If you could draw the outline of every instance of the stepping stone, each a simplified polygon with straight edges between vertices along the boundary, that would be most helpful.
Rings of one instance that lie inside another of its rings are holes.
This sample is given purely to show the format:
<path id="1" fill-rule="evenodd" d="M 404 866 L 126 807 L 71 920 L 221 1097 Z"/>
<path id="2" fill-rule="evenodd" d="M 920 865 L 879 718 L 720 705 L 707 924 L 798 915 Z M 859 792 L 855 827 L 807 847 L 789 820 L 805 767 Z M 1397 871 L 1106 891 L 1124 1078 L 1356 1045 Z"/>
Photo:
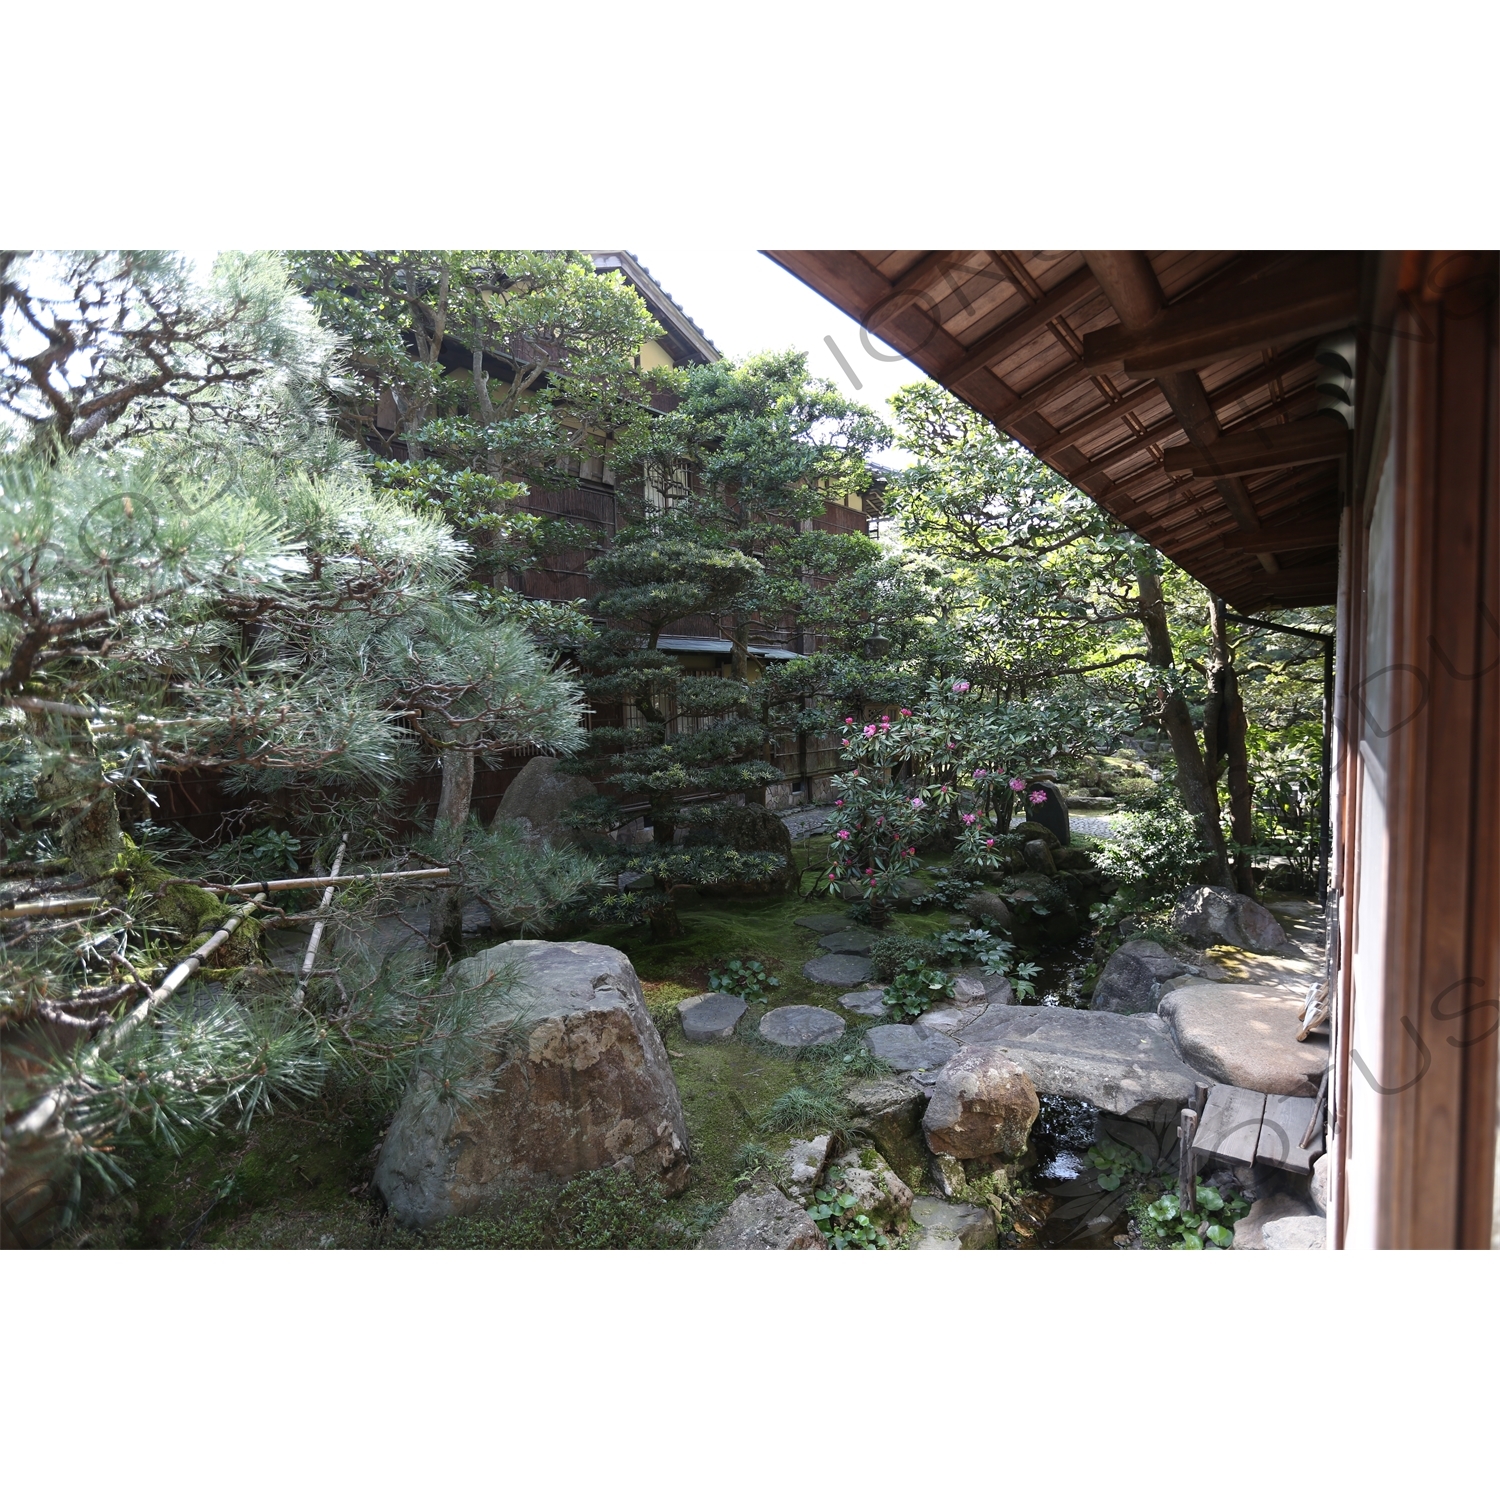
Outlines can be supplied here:
<path id="1" fill-rule="evenodd" d="M 876 935 L 867 930 L 854 929 L 845 931 L 837 931 L 821 938 L 819 942 L 819 947 L 831 953 L 854 954 L 868 954 L 877 940 Z"/>
<path id="2" fill-rule="evenodd" d="M 847 988 L 861 984 L 873 975 L 873 962 L 867 957 L 854 954 L 824 954 L 805 963 L 802 967 L 802 972 L 805 977 L 818 983 Z"/>
<path id="3" fill-rule="evenodd" d="M 892 1024 L 874 1027 L 867 1031 L 864 1038 L 872 1053 L 897 1071 L 904 1072 L 916 1070 L 941 1068 L 959 1049 L 957 1044 L 940 1033 L 921 1030 L 913 1026 Z"/>
<path id="4" fill-rule="evenodd" d="M 687 1041 L 704 1042 L 726 1039 L 733 1035 L 736 1025 L 747 1009 L 746 1003 L 741 997 L 719 992 L 712 992 L 682 1000 L 677 1007 Z"/>
<path id="5" fill-rule="evenodd" d="M 1221 983 L 1178 988 L 1161 999 L 1157 1012 L 1167 1022 L 1184 1059 L 1216 1081 L 1267 1094 L 1313 1097 L 1329 1057 L 1328 1040 L 1314 1036 L 1302 1043 L 1296 1041 L 1302 1006 L 1288 995 L 1265 986 Z"/>
<path id="6" fill-rule="evenodd" d="M 845 915 L 834 913 L 820 913 L 798 917 L 795 921 L 795 925 L 821 933 L 831 933 L 845 930 L 854 927 L 852 919 Z"/>
<path id="7" fill-rule="evenodd" d="M 889 1013 L 883 1002 L 884 988 L 873 988 L 848 992 L 838 997 L 837 1003 L 843 1008 L 864 1016 L 883 1017 Z"/>
<path id="8" fill-rule="evenodd" d="M 1209 1081 L 1179 1056 L 1169 1029 L 1158 1016 L 1132 1016 L 1054 1006 L 992 1006 L 962 1030 L 964 1045 L 981 1042 L 999 1045 L 1024 1069 L 1038 1093 L 1085 1101 L 1101 1111 L 1155 1124 L 1165 1123 L 1192 1100 L 1195 1084 Z"/>
<path id="9" fill-rule="evenodd" d="M 844 1020 L 830 1011 L 816 1006 L 791 1005 L 771 1010 L 760 1020 L 759 1031 L 763 1038 L 777 1045 L 796 1048 L 832 1041 L 843 1035 L 846 1028 Z"/>

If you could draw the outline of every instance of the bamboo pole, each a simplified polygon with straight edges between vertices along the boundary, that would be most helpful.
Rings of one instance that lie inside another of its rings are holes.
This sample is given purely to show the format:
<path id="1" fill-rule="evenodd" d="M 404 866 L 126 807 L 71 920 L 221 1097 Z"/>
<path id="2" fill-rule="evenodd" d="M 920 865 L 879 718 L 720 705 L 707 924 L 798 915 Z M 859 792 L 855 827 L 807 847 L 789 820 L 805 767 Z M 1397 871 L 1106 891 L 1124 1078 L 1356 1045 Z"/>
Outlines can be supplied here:
<path id="1" fill-rule="evenodd" d="M 228 919 L 195 951 L 176 965 L 163 982 L 122 1019 L 107 1029 L 84 1055 L 82 1065 L 91 1063 L 134 1033 L 160 1003 L 174 994 L 267 898 L 263 893 L 256 896 Z M 44 1095 L 21 1120 L 5 1128 L 5 1137 L 11 1138 L 38 1134 L 53 1120 L 61 1106 L 64 1091 L 57 1087 Z"/>
<path id="2" fill-rule="evenodd" d="M 313 928 L 306 951 L 298 983 L 292 997 L 292 1005 L 298 1005 L 304 999 L 326 924 L 321 916 Z M 347 844 L 347 834 L 342 837 L 330 873 L 331 877 L 338 877 Z M 331 905 L 336 888 L 330 884 L 325 890 L 319 906 L 319 913 L 326 913 Z"/>
<path id="3" fill-rule="evenodd" d="M 103 898 L 95 896 L 70 898 L 56 901 L 41 901 L 21 903 L 11 907 L 0 909 L 0 920 L 22 917 L 68 915 L 90 910 L 102 903 Z"/>
<path id="4" fill-rule="evenodd" d="M 362 881 L 393 882 L 443 878 L 451 873 L 449 866 L 412 871 L 378 872 L 345 876 L 299 877 L 265 881 L 251 881 L 232 884 L 201 884 L 197 888 L 217 894 L 233 893 L 242 894 L 257 892 L 264 894 L 285 890 L 314 889 L 351 885 Z"/>

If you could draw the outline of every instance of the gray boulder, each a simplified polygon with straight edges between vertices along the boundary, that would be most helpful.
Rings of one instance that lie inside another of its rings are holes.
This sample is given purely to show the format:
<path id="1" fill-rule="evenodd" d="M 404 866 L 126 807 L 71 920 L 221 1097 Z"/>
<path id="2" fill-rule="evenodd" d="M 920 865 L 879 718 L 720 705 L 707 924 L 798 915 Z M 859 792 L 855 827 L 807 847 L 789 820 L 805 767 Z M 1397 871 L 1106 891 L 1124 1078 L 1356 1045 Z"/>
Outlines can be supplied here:
<path id="1" fill-rule="evenodd" d="M 752 1187 L 735 1199 L 725 1214 L 708 1232 L 698 1247 L 708 1250 L 827 1250 L 827 1244 L 821 1231 L 805 1210 L 769 1183 L 762 1183 Z"/>
<path id="2" fill-rule="evenodd" d="M 790 1141 L 785 1157 L 788 1173 L 789 1195 L 804 1206 L 823 1178 L 829 1160 L 833 1137 L 825 1134 L 810 1141 L 795 1139 Z"/>
<path id="3" fill-rule="evenodd" d="M 1009 931 L 1012 923 L 1011 912 L 1003 900 L 995 893 L 988 891 L 980 891 L 972 894 L 963 901 L 962 911 L 976 922 L 985 923 L 1000 931 Z"/>
<path id="4" fill-rule="evenodd" d="M 874 1055 L 899 1073 L 942 1067 L 958 1049 L 958 1044 L 940 1033 L 918 1029 L 914 1026 L 893 1024 L 870 1028 L 864 1035 L 865 1042 Z"/>
<path id="5" fill-rule="evenodd" d="M 928 1153 L 928 1167 L 930 1176 L 939 1193 L 949 1199 L 955 1199 L 967 1189 L 967 1175 L 962 1162 L 950 1155 L 939 1153 Z"/>
<path id="6" fill-rule="evenodd" d="M 1322 1216 L 1291 1216 L 1268 1223 L 1262 1227 L 1262 1246 L 1268 1251 L 1320 1251 L 1326 1249 L 1326 1221 Z"/>
<path id="7" fill-rule="evenodd" d="M 989 1045 L 965 1045 L 944 1065 L 937 1078 L 933 1095 L 923 1118 L 923 1130 L 931 1151 L 961 1160 L 993 1156 L 1014 1160 L 1025 1154 L 1031 1128 L 1040 1110 L 1037 1092 L 1021 1067 L 1000 1049 Z"/>
<path id="8" fill-rule="evenodd" d="M 768 1011 L 760 1022 L 759 1031 L 764 1039 L 779 1046 L 795 1048 L 831 1042 L 844 1034 L 846 1022 L 834 1013 L 820 1007 L 792 1005 Z"/>
<path id="9" fill-rule="evenodd" d="M 997 1248 L 998 1240 L 994 1218 L 987 1210 L 964 1203 L 953 1202 L 930 1196 L 917 1196 L 911 1208 L 911 1218 L 918 1231 L 910 1248 L 921 1251 L 941 1251 Z"/>
<path id="10" fill-rule="evenodd" d="M 1234 1250 L 1265 1250 L 1273 1247 L 1267 1240 L 1267 1232 L 1271 1226 L 1284 1223 L 1293 1228 L 1293 1232 L 1306 1235 L 1314 1222 L 1321 1231 L 1326 1223 L 1322 1217 L 1311 1212 L 1305 1199 L 1283 1193 L 1275 1193 L 1253 1202 L 1248 1213 L 1235 1224 L 1233 1246 Z M 1273 1240 L 1289 1230 L 1278 1230 Z"/>
<path id="11" fill-rule="evenodd" d="M 999 1045 L 1024 1069 L 1037 1093 L 1082 1100 L 1106 1113 L 1152 1124 L 1168 1121 L 1192 1099 L 1195 1084 L 1208 1080 L 1181 1061 L 1166 1025 L 1156 1016 L 1129 1016 L 1048 1006 L 992 1006 L 960 1034 L 965 1045 L 978 1041 Z"/>
<path id="12" fill-rule="evenodd" d="M 1160 944 L 1146 939 L 1126 942 L 1111 955 L 1096 983 L 1091 1002 L 1091 1009 L 1119 1014 L 1141 1014 L 1155 1011 L 1163 982 L 1185 974 L 1188 966 L 1168 953 Z"/>
<path id="13" fill-rule="evenodd" d="M 1274 953 L 1288 943 L 1287 935 L 1272 914 L 1249 897 L 1224 887 L 1204 886 L 1183 893 L 1175 906 L 1172 919 L 1174 929 L 1195 945 L 1205 947 L 1220 943 L 1260 953 Z"/>
<path id="14" fill-rule="evenodd" d="M 561 821 L 563 814 L 579 799 L 595 795 L 597 788 L 586 778 L 562 773 L 558 759 L 545 756 L 537 756 L 527 761 L 503 795 L 496 815 L 497 819 L 524 820 L 530 834 L 554 844 L 578 843 L 578 834 Z"/>
<path id="15" fill-rule="evenodd" d="M 897 1174 L 909 1185 L 917 1185 L 923 1176 L 927 1155 L 920 1122 L 927 1103 L 925 1091 L 918 1085 L 901 1078 L 882 1078 L 854 1083 L 846 1087 L 844 1096 L 850 1112 L 848 1134 L 872 1141 Z"/>
<path id="16" fill-rule="evenodd" d="M 1283 992 L 1259 985 L 1213 983 L 1179 988 L 1161 998 L 1158 1015 L 1168 1023 L 1184 1061 L 1215 1081 L 1268 1094 L 1313 1097 L 1330 1055 L 1327 1038 L 1312 1037 L 1300 1043 L 1296 1040 L 1301 1014 L 1300 1002 Z"/>
<path id="17" fill-rule="evenodd" d="M 523 941 L 500 944 L 452 967 L 444 981 L 488 999 L 490 1014 L 481 1061 L 460 1084 L 465 1104 L 440 1097 L 434 1079 L 422 1074 L 409 1087 L 383 1142 L 372 1182 L 400 1224 L 426 1227 L 451 1215 L 481 1213 L 513 1193 L 563 1181 L 601 1167 L 625 1165 L 641 1180 L 656 1180 L 669 1195 L 684 1190 L 688 1179 L 687 1133 L 677 1087 L 661 1040 L 646 1011 L 637 974 L 624 954 L 603 944 Z"/>
<path id="18" fill-rule="evenodd" d="M 1310 1182 L 1310 1198 L 1319 1211 L 1326 1214 L 1331 1195 L 1330 1175 L 1331 1171 L 1331 1155 L 1323 1154 L 1312 1166 Z"/>
<path id="19" fill-rule="evenodd" d="M 727 1039 L 733 1035 L 737 1024 L 748 1007 L 742 997 L 716 992 L 711 992 L 686 999 L 678 1003 L 677 1009 L 685 1037 L 691 1042 L 706 1042 Z"/>
<path id="20" fill-rule="evenodd" d="M 802 967 L 803 976 L 818 983 L 848 988 L 861 984 L 873 975 L 873 964 L 869 958 L 855 954 L 824 954 L 805 963 Z"/>

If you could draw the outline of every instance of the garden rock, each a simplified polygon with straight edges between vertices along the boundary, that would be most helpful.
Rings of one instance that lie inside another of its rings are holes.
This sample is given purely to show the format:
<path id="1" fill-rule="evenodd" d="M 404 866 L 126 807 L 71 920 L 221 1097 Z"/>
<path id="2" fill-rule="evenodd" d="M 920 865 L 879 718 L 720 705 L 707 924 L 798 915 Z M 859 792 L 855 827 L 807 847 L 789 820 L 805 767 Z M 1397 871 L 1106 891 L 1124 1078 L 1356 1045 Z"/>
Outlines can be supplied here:
<path id="1" fill-rule="evenodd" d="M 1194 944 L 1205 947 L 1220 943 L 1261 953 L 1273 953 L 1288 944 L 1287 934 L 1273 915 L 1249 897 L 1220 886 L 1204 886 L 1183 893 L 1173 910 L 1173 928 Z"/>
<path id="2" fill-rule="evenodd" d="M 1026 842 L 1023 847 L 1023 851 L 1027 866 L 1038 873 L 1053 877 L 1057 875 L 1057 868 L 1047 844 L 1038 838 Z"/>
<path id="3" fill-rule="evenodd" d="M 686 1039 L 693 1042 L 706 1042 L 727 1039 L 733 1035 L 736 1025 L 747 1009 L 746 1002 L 738 996 L 717 992 L 711 992 L 683 1000 L 678 1004 L 677 1009 Z"/>
<path id="4" fill-rule="evenodd" d="M 803 976 L 820 984 L 834 985 L 846 988 L 861 984 L 873 975 L 873 964 L 868 957 L 855 954 L 824 954 L 805 963 L 802 967 Z"/>
<path id="5" fill-rule="evenodd" d="M 874 1055 L 898 1072 L 908 1072 L 940 1068 L 959 1050 L 957 1044 L 944 1035 L 912 1026 L 892 1024 L 870 1028 L 864 1035 L 865 1042 Z"/>
<path id="6" fill-rule="evenodd" d="M 1326 1215 L 1330 1196 L 1330 1156 L 1326 1154 L 1313 1163 L 1310 1182 L 1310 1196 L 1317 1209 Z"/>
<path id="7" fill-rule="evenodd" d="M 1270 1248 L 1265 1241 L 1264 1232 L 1271 1224 L 1284 1221 L 1312 1220 L 1322 1227 L 1325 1221 L 1319 1216 L 1310 1213 L 1307 1204 L 1303 1199 L 1284 1193 L 1276 1193 L 1253 1202 L 1248 1213 L 1235 1224 L 1233 1248 L 1237 1250 L 1262 1250 Z"/>
<path id="8" fill-rule="evenodd" d="M 819 941 L 819 947 L 829 953 L 867 955 L 877 940 L 876 935 L 867 929 L 855 929 L 834 932 L 822 937 Z"/>
<path id="9" fill-rule="evenodd" d="M 899 881 L 896 887 L 894 900 L 898 910 L 909 911 L 915 902 L 925 897 L 928 893 L 928 886 L 922 881 L 908 877 Z"/>
<path id="10" fill-rule="evenodd" d="M 1045 779 L 1035 779 L 1028 782 L 1025 793 L 1028 821 L 1046 827 L 1054 836 L 1058 844 L 1065 846 L 1071 843 L 1070 819 L 1066 801 L 1056 781 Z M 1033 803 L 1032 796 L 1039 790 L 1045 799 L 1039 803 Z"/>
<path id="11" fill-rule="evenodd" d="M 795 925 L 820 933 L 826 934 L 851 929 L 854 925 L 852 919 L 845 915 L 834 913 L 816 913 L 796 918 Z"/>
<path id="12" fill-rule="evenodd" d="M 878 1152 L 866 1148 L 851 1151 L 840 1157 L 828 1172 L 828 1180 L 856 1198 L 856 1204 L 848 1211 L 855 1215 L 863 1214 L 889 1234 L 899 1234 L 907 1223 L 914 1197 L 913 1193 Z"/>
<path id="13" fill-rule="evenodd" d="M 919 1196 L 914 1199 L 910 1217 L 917 1228 L 917 1234 L 910 1248 L 921 1251 L 994 1249 L 999 1244 L 994 1218 L 987 1210 L 963 1203 L 949 1202 L 932 1196 Z"/>
<path id="14" fill-rule="evenodd" d="M 844 1019 L 821 1007 L 792 1005 L 770 1010 L 760 1021 L 759 1032 L 764 1039 L 779 1046 L 796 1048 L 830 1042 L 843 1035 L 846 1025 Z"/>
<path id="15" fill-rule="evenodd" d="M 496 816 L 497 820 L 524 820 L 529 836 L 555 844 L 579 843 L 579 835 L 562 822 L 562 816 L 579 799 L 597 795 L 593 783 L 584 777 L 564 774 L 560 769 L 561 762 L 554 757 L 536 756 L 528 760 L 503 794 Z"/>
<path id="16" fill-rule="evenodd" d="M 1215 1081 L 1269 1094 L 1313 1096 L 1329 1058 L 1329 1043 L 1315 1036 L 1300 1044 L 1296 1039 L 1302 1009 L 1296 999 L 1269 987 L 1245 984 L 1201 984 L 1175 990 L 1161 999 L 1158 1014 L 1168 1023 L 1184 1061 Z"/>
<path id="17" fill-rule="evenodd" d="M 925 1168 L 927 1154 L 920 1123 L 927 1096 L 921 1087 L 905 1079 L 884 1078 L 854 1083 L 846 1087 L 844 1096 L 850 1111 L 849 1129 L 852 1134 L 868 1136 L 899 1176 L 911 1186 L 919 1183 Z"/>
<path id="18" fill-rule="evenodd" d="M 950 1154 L 929 1153 L 928 1160 L 930 1176 L 939 1193 L 950 1199 L 954 1199 L 964 1192 L 967 1186 L 967 1178 L 963 1164 Z"/>
<path id="19" fill-rule="evenodd" d="M 791 1197 L 805 1205 L 822 1179 L 828 1163 L 833 1137 L 829 1135 L 822 1135 L 810 1141 L 792 1139 L 786 1153 Z"/>
<path id="20" fill-rule="evenodd" d="M 1096 983 L 1091 1002 L 1091 1009 L 1119 1014 L 1141 1014 L 1156 1011 L 1162 982 L 1185 974 L 1189 966 L 1172 956 L 1158 943 L 1147 940 L 1136 940 L 1124 944 L 1111 955 Z"/>
<path id="21" fill-rule="evenodd" d="M 1029 820 L 1013 826 L 1010 832 L 1022 841 L 1023 847 L 1025 842 L 1039 838 L 1053 851 L 1062 846 L 1062 841 L 1054 830 L 1040 822 Z"/>
<path id="22" fill-rule="evenodd" d="M 1002 899 L 991 891 L 978 891 L 966 898 L 962 904 L 962 911 L 976 922 L 986 924 L 1000 931 L 1009 931 L 1013 922 L 1010 910 Z"/>
<path id="23" fill-rule="evenodd" d="M 883 988 L 878 987 L 848 992 L 838 997 L 837 1003 L 843 1008 L 868 1017 L 881 1017 L 887 1014 L 883 999 L 885 992 Z"/>
<path id="24" fill-rule="evenodd" d="M 1009 1006 L 1016 1003 L 1012 986 L 1008 978 L 1001 974 L 989 974 L 976 964 L 959 970 L 955 979 L 955 999 L 958 994 L 958 983 L 962 980 L 971 981 L 983 986 L 985 1005 Z"/>
<path id="25" fill-rule="evenodd" d="M 932 1152 L 963 1159 L 996 1155 L 1017 1160 L 1026 1150 L 1030 1131 L 1039 1111 L 1037 1092 L 1021 1067 L 998 1048 L 981 1044 L 964 1046 L 942 1069 L 922 1122 L 925 1136 Z"/>
<path id="26" fill-rule="evenodd" d="M 805 1210 L 769 1183 L 763 1183 L 752 1187 L 735 1199 L 724 1216 L 707 1232 L 698 1248 L 709 1250 L 827 1250 L 826 1241 L 818 1227 Z"/>
<path id="27" fill-rule="evenodd" d="M 971 974 L 959 973 L 952 982 L 952 996 L 955 1006 L 961 1007 L 983 1004 L 987 998 L 987 992 L 982 979 Z"/>
<path id="28" fill-rule="evenodd" d="M 1269 1251 L 1320 1251 L 1326 1248 L 1326 1222 L 1324 1217 L 1315 1216 L 1291 1216 L 1269 1222 L 1262 1227 L 1263 1248 Z"/>
<path id="29" fill-rule="evenodd" d="M 961 1033 L 964 1043 L 983 1042 L 999 1045 L 1024 1069 L 1037 1093 L 1082 1100 L 1107 1113 L 1151 1124 L 1167 1122 L 1192 1099 L 1194 1086 L 1205 1079 L 1182 1061 L 1163 1022 L 1155 1016 L 1125 1016 L 1053 1006 L 991 1006 Z"/>
<path id="30" fill-rule="evenodd" d="M 483 1060 L 464 1080 L 467 1105 L 438 1097 L 432 1078 L 424 1074 L 413 1080 L 387 1132 L 372 1182 L 402 1226 L 423 1228 L 456 1214 L 482 1213 L 516 1191 L 535 1190 L 599 1168 L 620 1164 L 672 1195 L 685 1189 L 688 1177 L 687 1132 L 676 1084 L 661 1040 L 644 1006 L 640 982 L 628 958 L 616 949 L 594 943 L 521 940 L 498 945 L 451 967 L 445 985 L 494 992 L 493 1019 L 484 1034 Z"/>

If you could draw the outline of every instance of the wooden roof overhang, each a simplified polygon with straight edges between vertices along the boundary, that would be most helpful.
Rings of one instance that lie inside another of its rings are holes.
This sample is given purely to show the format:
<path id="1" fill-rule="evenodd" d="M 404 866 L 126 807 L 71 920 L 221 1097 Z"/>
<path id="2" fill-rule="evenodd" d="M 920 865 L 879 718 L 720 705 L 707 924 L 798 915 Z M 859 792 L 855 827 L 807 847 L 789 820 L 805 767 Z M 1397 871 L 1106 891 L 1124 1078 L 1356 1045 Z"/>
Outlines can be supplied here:
<path id="1" fill-rule="evenodd" d="M 1318 411 L 1316 344 L 1327 334 L 1355 327 L 1360 304 L 1361 256 L 1342 252 L 767 251 L 769 256 L 973 407 L 1238 610 L 1331 604 L 1336 594 L 1338 516 L 1351 438 L 1340 418 Z"/>

